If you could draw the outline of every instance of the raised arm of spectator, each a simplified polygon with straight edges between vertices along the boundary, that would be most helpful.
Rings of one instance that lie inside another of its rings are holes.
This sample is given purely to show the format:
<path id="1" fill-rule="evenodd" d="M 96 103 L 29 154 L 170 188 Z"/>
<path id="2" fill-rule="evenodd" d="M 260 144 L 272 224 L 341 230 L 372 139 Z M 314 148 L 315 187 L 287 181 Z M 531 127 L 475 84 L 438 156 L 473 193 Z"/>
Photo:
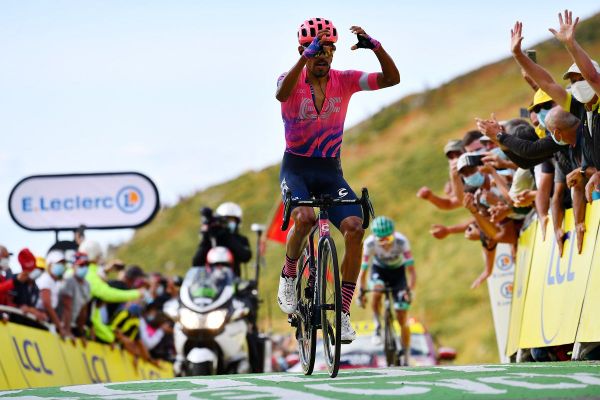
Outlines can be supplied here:
<path id="1" fill-rule="evenodd" d="M 423 186 L 417 193 L 417 197 L 428 201 L 438 208 L 442 210 L 452 210 L 458 208 L 461 204 L 455 196 L 449 197 L 441 197 L 433 193 L 429 187 Z"/>
<path id="2" fill-rule="evenodd" d="M 430 229 L 430 233 L 434 238 L 438 239 L 442 239 L 446 238 L 449 234 L 455 234 L 464 233 L 470 224 L 476 221 L 472 218 L 464 222 L 454 225 L 449 226 L 445 226 L 440 224 L 433 224 Z"/>
<path id="3" fill-rule="evenodd" d="M 580 70 L 583 77 L 600 97 L 600 74 L 595 68 L 590 57 L 575 39 L 575 30 L 580 18 L 576 18 L 573 22 L 572 12 L 568 10 L 564 10 L 564 16 L 560 13 L 558 14 L 559 22 L 559 27 L 558 31 L 551 28 L 549 30 L 559 41 L 563 43 L 574 61 Z"/>
<path id="4" fill-rule="evenodd" d="M 453 194 L 451 200 L 453 200 L 457 207 L 461 205 L 463 201 L 464 191 L 464 187 L 462 179 L 459 174 L 457 168 L 457 159 L 449 160 L 449 173 L 451 186 Z"/>
<path id="5" fill-rule="evenodd" d="M 567 91 L 560 85 L 556 83 L 552 77 L 544 68 L 537 64 L 522 52 L 521 45 L 523 39 L 522 32 L 522 23 L 517 21 L 511 31 L 511 49 L 513 56 L 522 69 L 534 80 L 536 84 L 554 100 L 557 104 L 562 105 L 566 104 L 567 98 Z"/>
<path id="6" fill-rule="evenodd" d="M 541 229 L 542 237 L 545 242 L 546 227 L 548 220 L 548 213 L 550 205 L 550 198 L 554 183 L 553 181 L 554 177 L 554 173 L 548 173 L 542 172 L 539 179 L 535 202 L 535 206 L 538 217 L 542 226 Z"/>
<path id="7" fill-rule="evenodd" d="M 498 174 L 496 169 L 490 165 L 485 165 L 478 168 L 482 173 L 490 175 L 494 181 L 496 185 L 502 194 L 502 195 L 508 202 L 511 199 L 509 191 L 510 189 L 506 180 L 504 177 Z"/>
<path id="8" fill-rule="evenodd" d="M 552 198 L 551 205 L 551 211 L 555 235 L 560 255 L 562 256 L 564 246 L 565 234 L 563 227 L 563 223 L 564 217 L 565 212 L 563 204 L 563 197 L 567 189 L 566 182 L 555 182 L 555 190 Z"/>
<path id="9" fill-rule="evenodd" d="M 355 50 L 362 47 L 372 49 L 380 64 L 382 72 L 377 77 L 377 83 L 380 88 L 390 87 L 399 83 L 400 81 L 400 74 L 392 58 L 384 49 L 378 41 L 372 38 L 359 26 L 353 26 L 349 29 L 356 35 L 360 36 L 359 42 L 351 47 L 351 50 Z"/>
<path id="10" fill-rule="evenodd" d="M 495 240 L 500 231 L 497 226 L 488 219 L 481 215 L 476 207 L 475 202 L 474 195 L 471 193 L 465 193 L 463 200 L 463 204 L 465 208 L 470 211 L 474 218 L 477 224 L 483 233 L 488 237 Z"/>
<path id="11" fill-rule="evenodd" d="M 96 274 L 91 271 L 85 276 L 89 283 L 92 297 L 95 297 L 103 301 L 110 303 L 122 303 L 136 300 L 142 296 L 142 292 L 136 289 L 128 290 L 123 290 L 111 287 L 108 283 L 104 281 Z"/>

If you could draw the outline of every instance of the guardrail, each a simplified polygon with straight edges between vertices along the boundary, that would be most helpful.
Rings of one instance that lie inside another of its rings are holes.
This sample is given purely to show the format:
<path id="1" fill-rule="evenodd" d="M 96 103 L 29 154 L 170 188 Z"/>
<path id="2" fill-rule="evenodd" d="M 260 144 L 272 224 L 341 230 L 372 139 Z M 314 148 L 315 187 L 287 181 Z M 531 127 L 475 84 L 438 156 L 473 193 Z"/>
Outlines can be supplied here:
<path id="1" fill-rule="evenodd" d="M 572 210 L 567 210 L 565 216 L 565 231 L 567 235 L 562 256 L 560 256 L 553 229 L 552 221 L 549 222 L 543 239 L 540 225 L 535 221 L 520 235 L 515 271 L 508 340 L 505 353 L 510 356 L 516 353 L 518 349 L 552 346 L 573 343 L 600 342 L 600 317 L 597 311 L 600 304 L 600 252 L 598 240 L 600 221 L 600 201 L 596 201 L 587 207 L 585 219 L 586 232 L 581 254 L 578 253 Z M 578 355 L 576 350 L 572 358 L 577 359 Z"/>

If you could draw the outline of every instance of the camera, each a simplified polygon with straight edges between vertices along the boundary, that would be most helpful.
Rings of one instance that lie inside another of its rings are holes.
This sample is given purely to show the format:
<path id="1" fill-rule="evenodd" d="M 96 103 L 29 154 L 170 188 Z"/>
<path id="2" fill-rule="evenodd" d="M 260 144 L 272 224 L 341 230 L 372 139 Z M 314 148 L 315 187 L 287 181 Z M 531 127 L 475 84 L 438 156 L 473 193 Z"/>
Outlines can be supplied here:
<path id="1" fill-rule="evenodd" d="M 214 236 L 225 230 L 227 225 L 227 221 L 225 218 L 213 215 L 213 210 L 208 207 L 202 207 L 200 211 L 201 219 L 201 227 L 200 232 L 203 234 L 207 233 Z"/>
<path id="2" fill-rule="evenodd" d="M 481 154 L 477 154 L 475 155 L 467 155 L 466 158 L 466 166 L 481 166 L 485 164 L 482 162 L 482 158 L 485 156 Z"/>

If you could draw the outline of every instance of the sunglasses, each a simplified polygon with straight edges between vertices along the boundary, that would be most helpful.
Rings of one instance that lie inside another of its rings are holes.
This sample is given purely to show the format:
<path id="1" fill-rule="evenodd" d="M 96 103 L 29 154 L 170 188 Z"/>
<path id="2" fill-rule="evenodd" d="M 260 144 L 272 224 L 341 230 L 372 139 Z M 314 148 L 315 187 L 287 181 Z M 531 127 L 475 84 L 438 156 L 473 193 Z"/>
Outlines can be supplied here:
<path id="1" fill-rule="evenodd" d="M 333 55 L 333 54 L 336 50 L 336 46 L 332 43 L 327 43 L 327 42 L 320 47 L 322 48 L 317 54 L 316 52 L 315 57 L 329 57 Z M 307 48 L 310 44 L 308 43 L 303 45 L 303 47 Z"/>
<path id="2" fill-rule="evenodd" d="M 553 107 L 553 103 L 551 102 L 547 102 L 536 105 L 532 110 L 535 114 L 539 113 L 542 109 L 549 110 Z"/>

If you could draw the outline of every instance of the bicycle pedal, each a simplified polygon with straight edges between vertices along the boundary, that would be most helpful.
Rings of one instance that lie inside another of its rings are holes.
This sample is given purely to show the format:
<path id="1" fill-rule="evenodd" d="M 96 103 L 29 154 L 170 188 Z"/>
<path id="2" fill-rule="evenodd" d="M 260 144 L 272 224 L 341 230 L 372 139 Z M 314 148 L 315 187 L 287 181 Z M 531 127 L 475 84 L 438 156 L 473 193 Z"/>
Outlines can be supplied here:
<path id="1" fill-rule="evenodd" d="M 353 342 L 352 340 L 341 340 L 340 343 L 343 344 L 349 344 Z"/>
<path id="2" fill-rule="evenodd" d="M 288 314 L 288 323 L 293 327 L 297 327 L 297 318 L 292 314 Z"/>

